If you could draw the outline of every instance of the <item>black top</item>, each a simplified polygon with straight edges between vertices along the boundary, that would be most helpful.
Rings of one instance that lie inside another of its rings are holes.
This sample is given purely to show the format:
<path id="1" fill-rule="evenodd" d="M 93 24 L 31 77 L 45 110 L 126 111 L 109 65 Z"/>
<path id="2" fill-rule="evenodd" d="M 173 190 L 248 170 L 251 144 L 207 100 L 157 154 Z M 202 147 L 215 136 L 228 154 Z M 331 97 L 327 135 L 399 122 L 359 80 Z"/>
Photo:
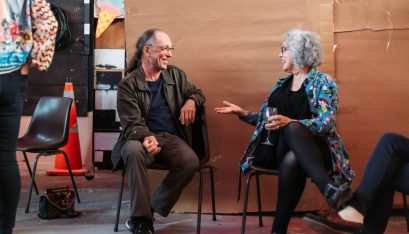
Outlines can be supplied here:
<path id="1" fill-rule="evenodd" d="M 158 80 L 154 81 L 147 81 L 152 96 L 151 101 L 151 106 L 148 117 L 148 126 L 150 131 L 155 133 L 164 132 L 172 133 L 173 134 L 177 134 L 177 129 L 173 119 L 167 102 L 164 94 L 162 78 L 161 76 Z"/>
<path id="2" fill-rule="evenodd" d="M 299 90 L 295 91 L 291 91 L 291 87 L 293 76 L 284 83 L 282 87 L 275 91 L 270 97 L 268 102 L 268 106 L 277 108 L 278 114 L 286 116 L 290 118 L 299 120 L 301 119 L 310 118 L 310 112 L 308 104 L 308 99 L 305 90 L 304 83 Z M 261 141 L 256 147 L 255 152 L 256 157 L 254 159 L 253 163 L 258 166 L 269 168 L 278 168 L 280 159 L 277 158 L 277 153 L 279 140 L 281 136 L 281 129 L 277 131 L 270 131 L 270 135 L 264 128 L 259 137 Z M 273 145 L 267 145 L 262 143 L 266 141 L 267 136 L 269 140 Z"/>
<path id="3" fill-rule="evenodd" d="M 308 99 L 305 90 L 304 83 L 299 90 L 295 91 L 291 91 L 291 86 L 293 78 L 292 77 L 286 81 L 283 86 L 271 95 L 269 101 L 268 106 L 275 107 L 278 109 L 278 114 L 286 116 L 290 118 L 298 120 L 304 119 L 311 118 L 311 112 L 310 114 Z"/>

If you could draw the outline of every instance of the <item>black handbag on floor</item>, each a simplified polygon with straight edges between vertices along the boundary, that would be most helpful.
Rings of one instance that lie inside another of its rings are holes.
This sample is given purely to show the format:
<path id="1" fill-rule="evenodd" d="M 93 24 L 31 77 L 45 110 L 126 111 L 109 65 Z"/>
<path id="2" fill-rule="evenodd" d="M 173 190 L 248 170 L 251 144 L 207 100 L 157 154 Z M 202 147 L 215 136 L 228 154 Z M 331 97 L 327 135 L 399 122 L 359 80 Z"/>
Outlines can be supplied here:
<path id="1" fill-rule="evenodd" d="M 39 218 L 46 219 L 53 219 L 62 217 L 67 218 L 71 218 L 80 215 L 80 213 L 74 209 L 75 199 L 75 194 L 73 190 L 69 189 L 68 185 L 63 187 L 53 188 L 46 189 L 45 195 L 40 195 L 39 206 L 39 210 L 38 214 Z"/>

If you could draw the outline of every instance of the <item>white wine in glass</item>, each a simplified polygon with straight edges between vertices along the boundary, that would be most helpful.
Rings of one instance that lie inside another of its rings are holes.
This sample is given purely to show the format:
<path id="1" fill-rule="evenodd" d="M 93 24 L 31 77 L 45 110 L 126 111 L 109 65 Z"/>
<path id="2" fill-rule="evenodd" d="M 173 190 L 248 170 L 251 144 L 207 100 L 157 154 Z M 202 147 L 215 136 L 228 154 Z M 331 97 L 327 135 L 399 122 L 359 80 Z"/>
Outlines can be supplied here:
<path id="1" fill-rule="evenodd" d="M 267 107 L 264 112 L 263 116 L 263 120 L 264 124 L 266 124 L 270 116 L 277 115 L 277 108 L 273 107 Z M 260 144 L 271 145 L 275 145 L 271 143 L 269 137 L 270 139 L 270 130 L 268 130 L 266 141 Z"/>

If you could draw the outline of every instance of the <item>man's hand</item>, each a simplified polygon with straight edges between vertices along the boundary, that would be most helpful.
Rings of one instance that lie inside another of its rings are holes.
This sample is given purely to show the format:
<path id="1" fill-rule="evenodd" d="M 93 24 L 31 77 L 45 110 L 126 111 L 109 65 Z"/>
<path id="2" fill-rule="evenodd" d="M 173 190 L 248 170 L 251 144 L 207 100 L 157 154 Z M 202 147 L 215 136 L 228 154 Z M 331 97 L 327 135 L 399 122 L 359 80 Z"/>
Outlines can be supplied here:
<path id="1" fill-rule="evenodd" d="M 195 103 L 194 100 L 190 99 L 188 99 L 185 103 L 181 109 L 179 119 L 182 124 L 183 125 L 187 126 L 193 123 L 195 119 L 196 109 Z"/>
<path id="2" fill-rule="evenodd" d="M 154 156 L 159 153 L 161 149 L 158 145 L 158 143 L 155 137 L 153 136 L 148 136 L 144 138 L 143 145 L 148 153 L 149 155 Z"/>

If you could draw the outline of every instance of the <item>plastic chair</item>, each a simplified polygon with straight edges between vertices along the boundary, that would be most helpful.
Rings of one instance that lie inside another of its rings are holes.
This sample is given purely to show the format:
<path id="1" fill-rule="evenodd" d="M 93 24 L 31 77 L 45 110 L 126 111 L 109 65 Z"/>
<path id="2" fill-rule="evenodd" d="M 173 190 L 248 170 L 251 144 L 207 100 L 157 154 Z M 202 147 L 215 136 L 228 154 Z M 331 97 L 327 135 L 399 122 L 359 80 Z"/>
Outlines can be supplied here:
<path id="1" fill-rule="evenodd" d="M 197 234 L 200 234 L 201 221 L 202 205 L 203 181 L 203 173 L 208 169 L 210 176 L 210 183 L 212 203 L 212 220 L 216 221 L 215 195 L 214 186 L 214 167 L 208 164 L 210 157 L 206 117 L 205 110 L 205 106 L 197 109 L 197 115 L 198 117 L 192 125 L 192 147 L 198 157 L 199 157 L 200 165 L 198 172 L 199 172 L 199 181 L 198 204 L 197 227 Z M 122 171 L 121 184 L 120 191 L 118 200 L 114 230 L 116 233 L 118 230 L 118 226 L 123 192 L 125 176 L 125 171 L 124 167 Z M 170 169 L 161 164 L 153 163 L 147 169 L 162 170 L 168 170 Z"/>
<path id="2" fill-rule="evenodd" d="M 73 101 L 71 98 L 61 97 L 42 97 L 37 104 L 33 114 L 27 131 L 25 135 L 18 139 L 17 147 L 17 151 L 22 151 L 31 179 L 28 199 L 25 211 L 28 214 L 33 186 L 34 186 L 38 196 L 38 190 L 35 181 L 35 175 L 38 161 L 41 156 L 50 156 L 58 154 L 63 154 L 68 168 L 70 177 L 77 198 L 78 204 L 80 201 L 76 185 L 72 173 L 68 158 L 65 152 L 58 148 L 65 146 L 68 141 L 70 109 Z M 33 153 L 37 153 L 34 162 L 34 166 L 32 172 L 27 156 L 26 152 Z"/>
<path id="3" fill-rule="evenodd" d="M 259 178 L 260 175 L 269 175 L 276 176 L 280 173 L 279 172 L 278 170 L 268 169 L 251 165 L 246 175 L 246 185 L 244 195 L 245 195 L 243 205 L 243 213 L 241 229 L 241 234 L 245 234 L 245 229 L 247 213 L 248 197 L 249 192 L 250 182 L 253 176 L 257 177 L 256 178 L 256 183 L 257 201 L 258 209 L 259 227 L 263 227 L 262 215 L 261 202 L 260 181 Z M 241 177 L 242 173 L 240 167 L 239 168 L 240 172 L 238 186 L 238 194 L 237 201 L 241 200 L 240 199 L 241 185 Z"/>

